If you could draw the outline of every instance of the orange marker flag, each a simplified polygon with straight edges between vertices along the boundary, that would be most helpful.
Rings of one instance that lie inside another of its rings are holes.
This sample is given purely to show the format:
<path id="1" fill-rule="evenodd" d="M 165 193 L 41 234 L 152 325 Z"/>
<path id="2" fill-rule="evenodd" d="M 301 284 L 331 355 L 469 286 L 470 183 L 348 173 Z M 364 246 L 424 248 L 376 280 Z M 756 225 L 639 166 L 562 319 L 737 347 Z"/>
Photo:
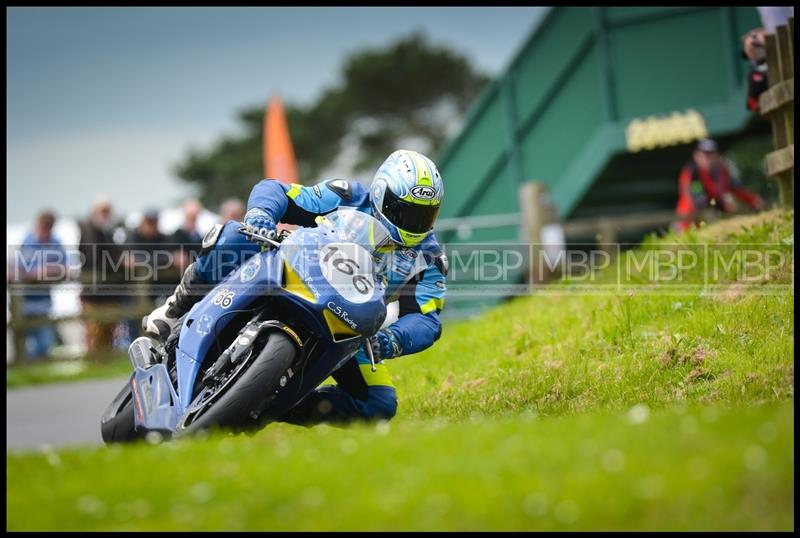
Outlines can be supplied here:
<path id="1" fill-rule="evenodd" d="M 297 168 L 297 163 L 281 99 L 278 95 L 273 95 L 265 112 L 264 125 L 264 144 L 263 148 L 264 178 L 274 178 L 284 183 L 298 183 Z"/>

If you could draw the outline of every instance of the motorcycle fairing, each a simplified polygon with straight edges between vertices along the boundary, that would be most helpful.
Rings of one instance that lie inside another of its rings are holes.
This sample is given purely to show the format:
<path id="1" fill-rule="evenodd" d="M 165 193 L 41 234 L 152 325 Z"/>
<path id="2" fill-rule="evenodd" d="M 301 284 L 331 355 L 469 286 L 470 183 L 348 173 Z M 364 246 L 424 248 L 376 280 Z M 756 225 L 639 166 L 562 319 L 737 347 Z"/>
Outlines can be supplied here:
<path id="1" fill-rule="evenodd" d="M 145 368 L 136 367 L 130 381 L 134 407 L 134 420 L 136 428 L 144 427 L 148 430 L 172 431 L 179 417 L 178 410 L 178 398 L 165 365 L 160 363 Z"/>

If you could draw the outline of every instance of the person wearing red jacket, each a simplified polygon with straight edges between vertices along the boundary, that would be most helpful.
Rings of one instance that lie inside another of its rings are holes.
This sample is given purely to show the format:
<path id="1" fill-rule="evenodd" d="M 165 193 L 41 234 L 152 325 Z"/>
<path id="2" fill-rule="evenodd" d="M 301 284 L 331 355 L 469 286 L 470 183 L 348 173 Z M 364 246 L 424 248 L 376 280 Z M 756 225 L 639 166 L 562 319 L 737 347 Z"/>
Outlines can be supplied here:
<path id="1" fill-rule="evenodd" d="M 764 206 L 763 200 L 756 194 L 744 188 L 734 170 L 719 153 L 717 143 L 711 139 L 704 139 L 699 142 L 691 160 L 682 168 L 679 177 L 679 196 L 676 208 L 676 213 L 680 220 L 675 224 L 678 231 L 683 231 L 691 227 L 691 218 L 698 211 L 707 207 L 714 207 L 726 213 L 736 212 L 736 204 L 734 197 L 756 210 L 761 210 Z"/>

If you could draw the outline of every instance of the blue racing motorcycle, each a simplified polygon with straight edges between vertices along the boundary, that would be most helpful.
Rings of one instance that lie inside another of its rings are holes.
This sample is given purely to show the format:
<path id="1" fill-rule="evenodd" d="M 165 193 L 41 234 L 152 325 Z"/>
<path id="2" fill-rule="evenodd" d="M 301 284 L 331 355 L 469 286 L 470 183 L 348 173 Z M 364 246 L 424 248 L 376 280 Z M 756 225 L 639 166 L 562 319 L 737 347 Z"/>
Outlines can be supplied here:
<path id="1" fill-rule="evenodd" d="M 169 437 L 215 428 L 242 430 L 259 428 L 285 414 L 356 353 L 368 337 L 376 333 L 385 319 L 386 251 L 391 242 L 389 232 L 376 218 L 355 209 L 342 208 L 317 220 L 317 227 L 296 229 L 273 240 L 248 231 L 242 226 L 239 231 L 263 247 L 229 274 L 183 317 L 180 326 L 162 345 L 147 337 L 137 338 L 128 349 L 133 371 L 129 381 L 112 401 L 101 418 L 101 435 L 106 444 L 143 438 L 150 431 Z M 369 345 L 364 345 L 366 352 L 375 365 Z"/>

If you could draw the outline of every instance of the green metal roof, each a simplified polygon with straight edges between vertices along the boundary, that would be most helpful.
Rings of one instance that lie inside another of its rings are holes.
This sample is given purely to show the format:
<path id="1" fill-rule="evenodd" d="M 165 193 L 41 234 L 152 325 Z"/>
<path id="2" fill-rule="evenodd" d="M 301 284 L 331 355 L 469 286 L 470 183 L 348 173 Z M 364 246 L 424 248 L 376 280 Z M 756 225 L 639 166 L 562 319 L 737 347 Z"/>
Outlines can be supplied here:
<path id="1" fill-rule="evenodd" d="M 669 192 L 670 181 L 690 152 L 686 145 L 699 134 L 682 132 L 698 118 L 708 135 L 721 138 L 741 130 L 751 115 L 745 106 L 747 62 L 740 57 L 740 36 L 762 23 L 754 7 L 560 7 L 551 9 L 540 19 L 504 73 L 487 88 L 468 113 L 461 131 L 442 151 L 436 160 L 447 187 L 440 219 L 519 213 L 518 190 L 521 183 L 536 180 L 546 184 L 561 217 L 643 211 L 652 206 L 654 198 L 664 207 L 674 203 L 677 191 Z M 520 228 L 506 218 L 501 226 L 474 229 L 467 241 L 494 243 L 520 240 Z M 644 133 L 654 121 L 664 133 L 673 120 L 677 127 L 660 151 L 630 153 L 628 145 L 647 144 L 647 136 L 637 138 L 633 132 Z M 503 300 L 499 296 L 474 299 L 448 298 L 449 308 L 484 306 Z M 449 245 L 459 244 L 459 235 L 452 232 L 438 234 Z M 674 167 L 664 170 L 675 159 Z"/>
<path id="2" fill-rule="evenodd" d="M 736 7 L 667 7 L 635 8 L 576 7 L 551 9 L 538 23 L 505 72 L 490 85 L 469 112 L 462 131 L 443 150 L 437 160 L 448 188 L 441 215 L 447 217 L 517 212 L 516 187 L 523 181 L 538 180 L 548 185 L 561 215 L 568 217 L 613 155 L 627 152 L 625 130 L 631 120 L 696 110 L 703 118 L 711 136 L 721 136 L 741 128 L 749 115 L 744 104 L 746 62 L 739 55 L 740 35 L 761 23 L 755 8 Z"/>

